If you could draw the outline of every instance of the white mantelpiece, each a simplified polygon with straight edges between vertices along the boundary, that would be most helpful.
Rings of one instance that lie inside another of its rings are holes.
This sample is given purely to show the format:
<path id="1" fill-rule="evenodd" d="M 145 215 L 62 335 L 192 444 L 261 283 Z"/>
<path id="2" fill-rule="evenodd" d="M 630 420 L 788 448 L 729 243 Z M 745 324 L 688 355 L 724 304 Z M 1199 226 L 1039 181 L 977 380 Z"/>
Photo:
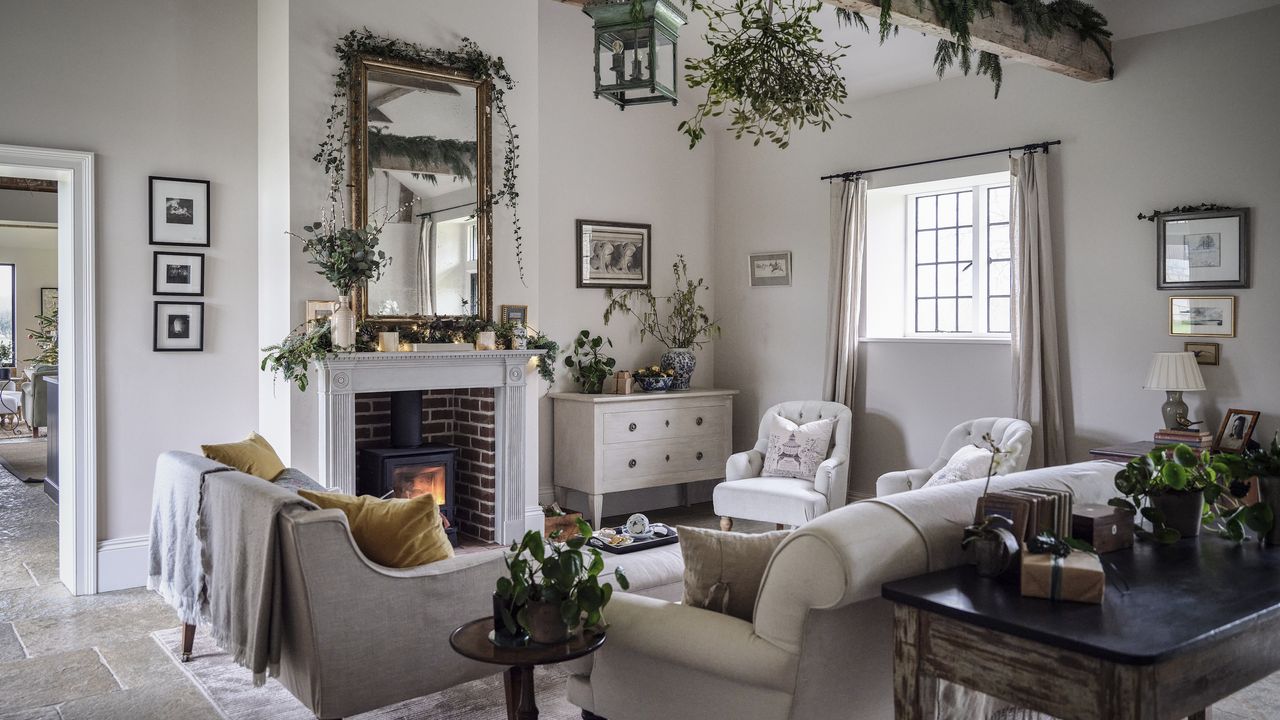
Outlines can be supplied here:
<path id="1" fill-rule="evenodd" d="M 493 388 L 495 405 L 495 509 L 497 542 L 504 545 L 522 536 L 526 526 L 526 483 L 525 450 L 530 429 L 537 424 L 526 420 L 525 386 L 532 359 L 544 352 L 540 350 L 511 351 L 345 353 L 332 356 L 318 363 L 320 483 L 350 493 L 355 493 L 356 448 L 355 443 L 355 398 L 357 393 L 466 388 Z"/>

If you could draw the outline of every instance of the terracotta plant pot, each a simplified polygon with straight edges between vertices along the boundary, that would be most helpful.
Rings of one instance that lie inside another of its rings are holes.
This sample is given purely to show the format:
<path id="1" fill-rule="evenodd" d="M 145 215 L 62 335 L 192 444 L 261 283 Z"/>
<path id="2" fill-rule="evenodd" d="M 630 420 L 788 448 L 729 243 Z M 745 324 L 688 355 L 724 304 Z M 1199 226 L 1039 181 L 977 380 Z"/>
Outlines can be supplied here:
<path id="1" fill-rule="evenodd" d="M 1178 531 L 1183 538 L 1197 537 L 1200 532 L 1204 500 L 1203 491 L 1189 492 L 1180 492 L 1173 491 L 1149 496 L 1149 501 L 1152 507 L 1163 512 L 1165 519 L 1165 526 Z"/>
<path id="2" fill-rule="evenodd" d="M 557 644 L 565 642 L 572 636 L 569 629 L 561 616 L 559 603 L 540 601 L 530 601 L 526 606 L 526 614 L 528 621 L 527 629 L 530 639 L 534 642 L 542 644 Z"/>

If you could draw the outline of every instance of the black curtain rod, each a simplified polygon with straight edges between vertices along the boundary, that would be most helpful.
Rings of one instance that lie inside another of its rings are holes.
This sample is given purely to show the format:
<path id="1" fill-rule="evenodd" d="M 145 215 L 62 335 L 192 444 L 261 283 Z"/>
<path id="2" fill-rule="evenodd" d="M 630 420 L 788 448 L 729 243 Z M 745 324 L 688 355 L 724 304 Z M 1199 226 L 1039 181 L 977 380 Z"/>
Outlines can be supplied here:
<path id="1" fill-rule="evenodd" d="M 1059 140 L 1053 140 L 1021 146 L 1009 147 L 931 160 L 882 167 L 865 170 L 851 171 L 821 177 L 821 180 L 844 179 L 856 178 L 866 174 L 884 171 L 913 167 L 1003 153 L 1010 153 L 1016 150 L 1020 150 L 1024 152 L 1033 152 L 1037 150 L 1047 152 L 1050 146 L 1059 145 L 1063 142 Z"/>
<path id="2" fill-rule="evenodd" d="M 432 214 L 474 205 L 476 201 L 472 201 L 445 208 L 436 209 L 415 215 L 419 218 L 428 217 Z"/>

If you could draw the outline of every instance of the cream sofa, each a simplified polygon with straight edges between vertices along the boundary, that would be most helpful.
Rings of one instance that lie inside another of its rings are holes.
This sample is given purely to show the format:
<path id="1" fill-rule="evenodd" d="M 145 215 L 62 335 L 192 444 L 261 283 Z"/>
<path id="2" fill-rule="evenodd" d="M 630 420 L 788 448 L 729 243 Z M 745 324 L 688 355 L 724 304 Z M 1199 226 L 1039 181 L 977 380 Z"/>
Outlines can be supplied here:
<path id="1" fill-rule="evenodd" d="M 572 665 L 567 690 L 571 703 L 607 720 L 702 720 L 713 717 L 740 720 L 861 720 L 893 717 L 891 605 L 879 598 L 882 583 L 960 564 L 962 527 L 971 521 L 974 504 L 984 487 L 982 479 L 847 505 L 799 527 L 777 549 L 768 566 L 756 604 L 754 623 L 670 602 L 623 593 L 616 595 L 605 613 L 610 627 L 605 645 L 593 655 Z M 1104 502 L 1115 494 L 1113 480 L 1119 464 L 1092 462 L 1019 473 L 993 480 L 996 489 L 1032 484 L 1071 488 L 1078 502 Z"/>

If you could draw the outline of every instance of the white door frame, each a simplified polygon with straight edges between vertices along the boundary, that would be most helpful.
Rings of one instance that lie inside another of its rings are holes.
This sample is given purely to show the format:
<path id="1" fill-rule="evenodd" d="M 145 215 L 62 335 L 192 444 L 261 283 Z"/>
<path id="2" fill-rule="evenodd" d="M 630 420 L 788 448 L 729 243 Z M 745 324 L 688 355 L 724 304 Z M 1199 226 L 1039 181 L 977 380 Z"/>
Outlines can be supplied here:
<path id="1" fill-rule="evenodd" d="M 58 181 L 58 268 L 59 290 L 59 377 L 58 428 L 60 448 L 59 472 L 59 573 L 61 581 L 75 595 L 97 593 L 97 454 L 96 450 L 95 277 L 94 153 L 0 145 L 0 174 Z"/>

